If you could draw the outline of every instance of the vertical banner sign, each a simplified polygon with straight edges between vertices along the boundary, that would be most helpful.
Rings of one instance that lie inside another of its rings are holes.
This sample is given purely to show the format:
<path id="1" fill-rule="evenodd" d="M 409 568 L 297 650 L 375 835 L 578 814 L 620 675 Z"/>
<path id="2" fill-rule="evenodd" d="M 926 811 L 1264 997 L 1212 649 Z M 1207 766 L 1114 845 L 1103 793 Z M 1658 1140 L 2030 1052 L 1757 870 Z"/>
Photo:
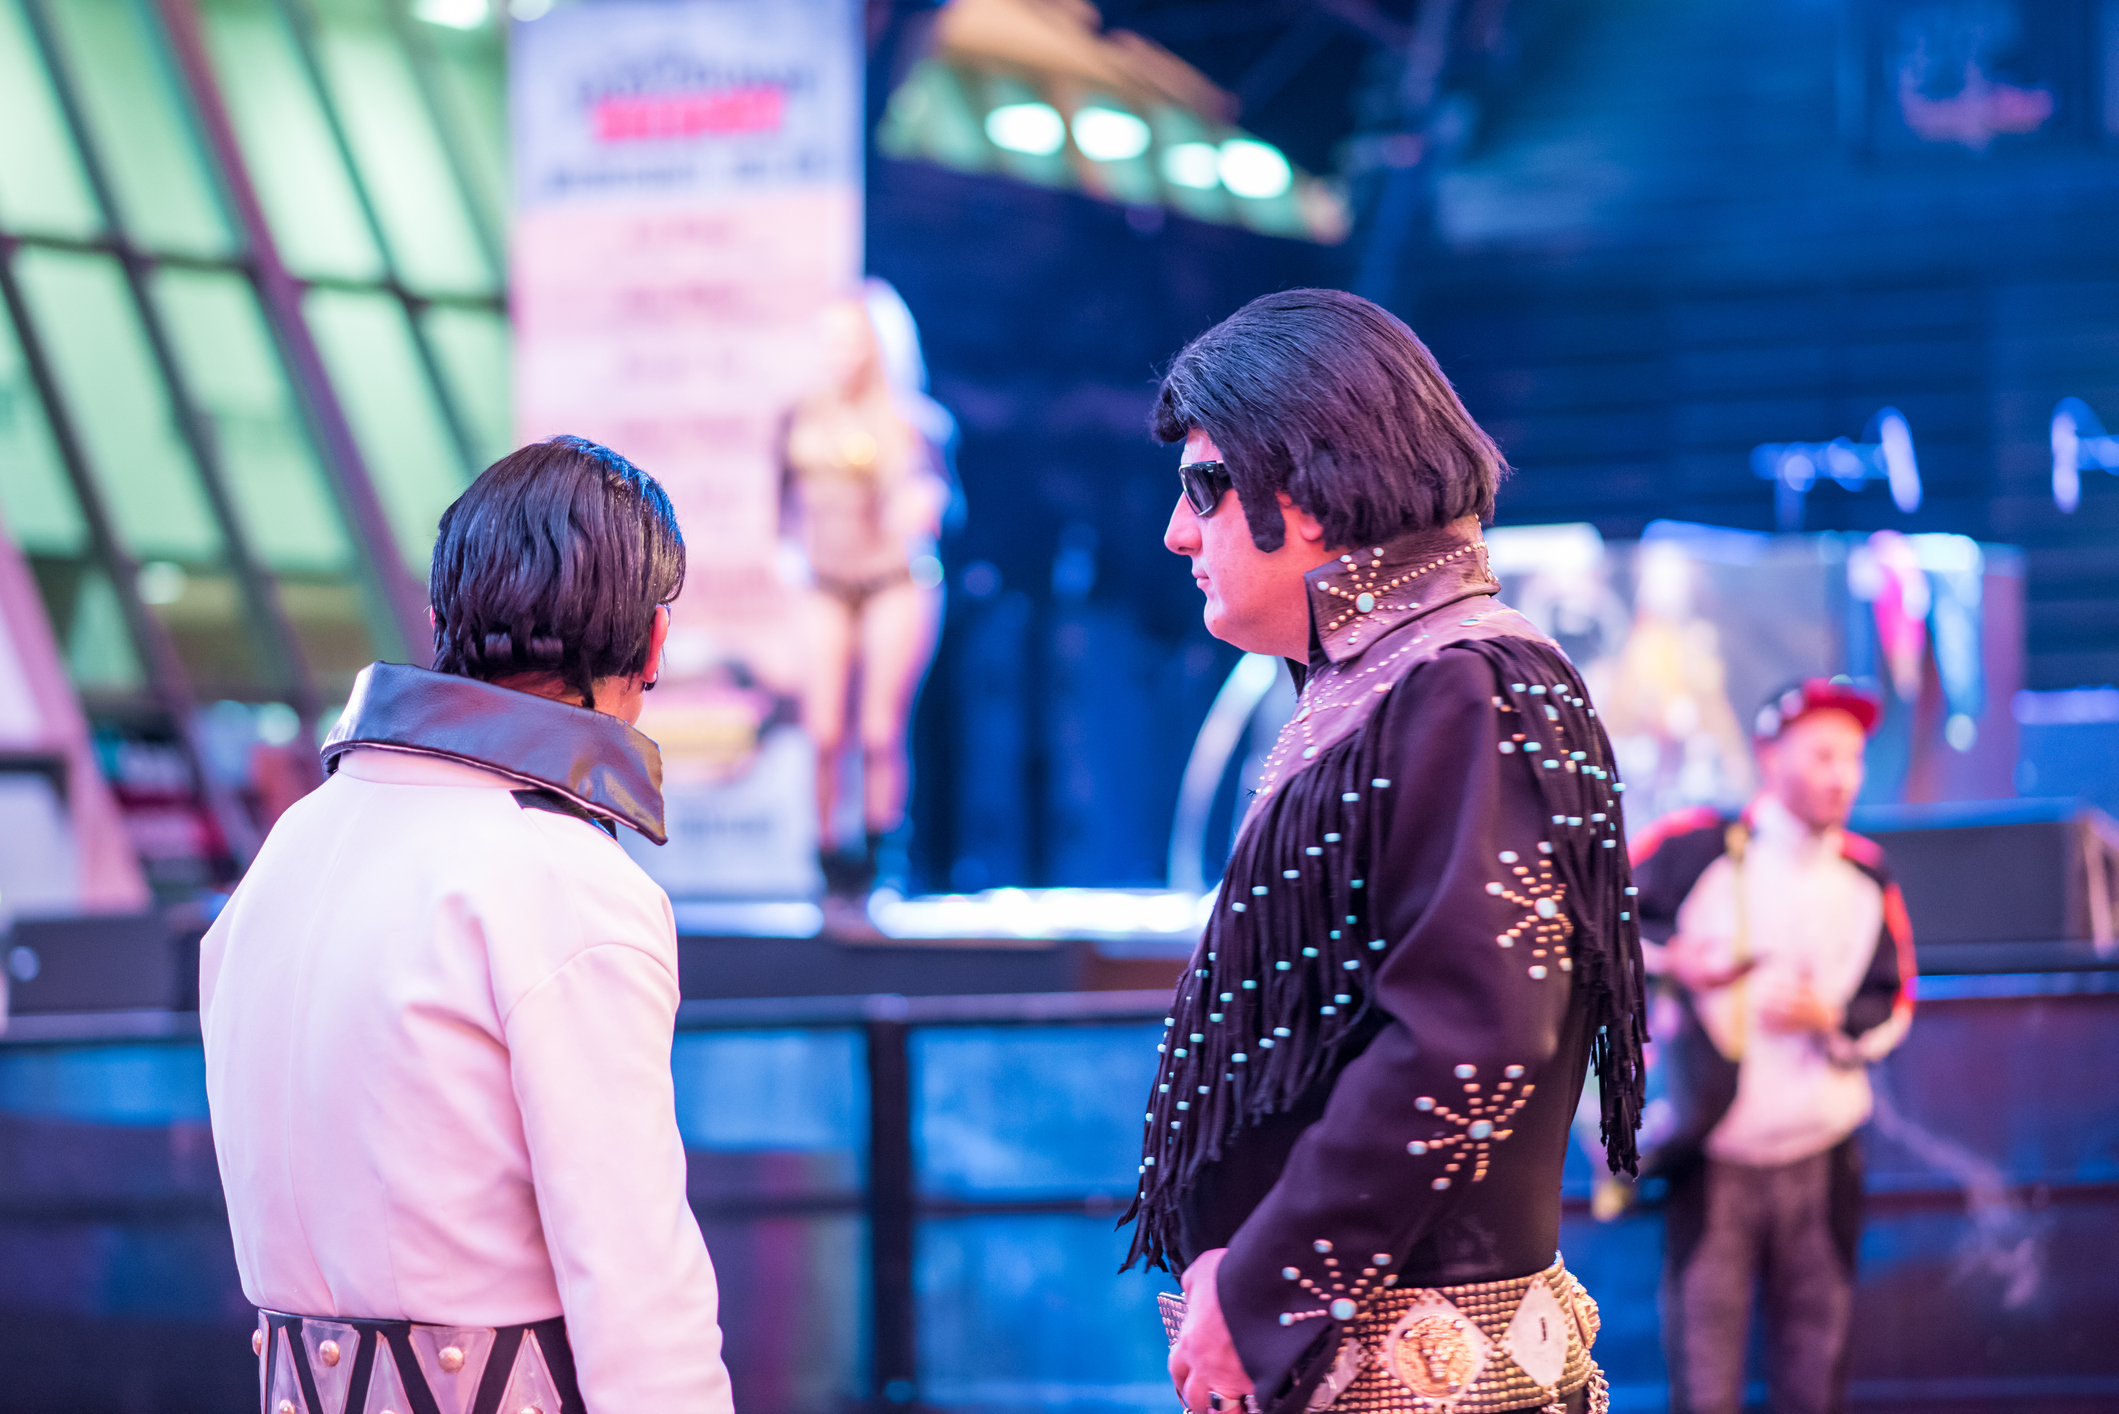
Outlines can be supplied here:
<path id="1" fill-rule="evenodd" d="M 853 291 L 861 271 L 862 44 L 858 0 L 590 0 L 514 25 L 510 88 L 517 204 L 512 250 L 518 436 L 524 441 L 572 432 L 610 445 L 660 480 L 673 498 L 688 544 L 690 572 L 674 615 L 664 674 L 642 726 L 661 742 L 673 796 L 726 777 L 743 713 L 726 690 L 731 677 L 790 691 L 803 667 L 789 593 L 777 569 L 780 425 L 789 406 L 815 382 L 816 314 L 828 299 Z M 673 817 L 673 854 L 686 854 Z M 776 832 L 757 821 L 736 833 Z"/>

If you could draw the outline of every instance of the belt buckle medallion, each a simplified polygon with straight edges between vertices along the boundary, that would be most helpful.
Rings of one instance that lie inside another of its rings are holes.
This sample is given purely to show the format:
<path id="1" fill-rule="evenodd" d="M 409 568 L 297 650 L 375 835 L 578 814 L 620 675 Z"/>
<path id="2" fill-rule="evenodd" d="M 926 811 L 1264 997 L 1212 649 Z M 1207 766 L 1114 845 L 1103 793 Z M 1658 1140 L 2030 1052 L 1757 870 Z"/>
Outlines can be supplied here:
<path id="1" fill-rule="evenodd" d="M 1492 1354 L 1491 1342 L 1472 1320 L 1439 1296 L 1430 1295 L 1405 1310 L 1385 1339 L 1385 1367 L 1424 1404 L 1446 1413 L 1471 1391 Z"/>

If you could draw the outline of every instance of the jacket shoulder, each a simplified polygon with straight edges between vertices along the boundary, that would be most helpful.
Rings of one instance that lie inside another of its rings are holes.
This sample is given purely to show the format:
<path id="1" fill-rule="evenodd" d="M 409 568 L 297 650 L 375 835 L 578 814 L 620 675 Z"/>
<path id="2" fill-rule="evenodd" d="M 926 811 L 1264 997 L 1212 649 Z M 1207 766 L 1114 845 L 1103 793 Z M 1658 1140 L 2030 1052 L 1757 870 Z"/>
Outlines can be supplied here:
<path id="1" fill-rule="evenodd" d="M 1716 854 L 1723 848 L 1722 835 L 1729 820 L 1713 806 L 1699 805 L 1674 811 L 1656 820 L 1632 840 L 1629 846 L 1630 863 L 1638 868 L 1667 847 L 1674 853 L 1692 853 L 1711 842 Z"/>
<path id="2" fill-rule="evenodd" d="M 1841 836 L 1841 856 L 1873 879 L 1880 887 L 1890 887 L 1892 880 L 1884 849 L 1877 841 L 1846 829 Z"/>

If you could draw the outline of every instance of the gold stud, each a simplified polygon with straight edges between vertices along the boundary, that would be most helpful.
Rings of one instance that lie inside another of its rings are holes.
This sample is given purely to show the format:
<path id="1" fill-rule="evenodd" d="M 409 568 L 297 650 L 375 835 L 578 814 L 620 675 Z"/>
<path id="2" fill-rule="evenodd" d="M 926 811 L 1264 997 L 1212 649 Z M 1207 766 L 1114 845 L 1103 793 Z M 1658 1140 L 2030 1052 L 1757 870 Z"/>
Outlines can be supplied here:
<path id="1" fill-rule="evenodd" d="M 520 1414 L 543 1414 L 543 1411 L 537 1406 L 525 1406 L 520 1412 Z"/>
<path id="2" fill-rule="evenodd" d="M 252 1339 L 252 1346 L 254 1355 L 262 1356 L 264 1345 L 264 1333 L 261 1329 L 253 1332 Z"/>
<path id="3" fill-rule="evenodd" d="M 277 1414 L 296 1414 L 296 1408 L 292 1401 L 283 1399 L 277 1406 Z"/>
<path id="4" fill-rule="evenodd" d="M 340 1348 L 336 1341 L 327 1339 L 320 1344 L 318 1348 L 319 1357 L 327 1367 L 335 1367 L 339 1362 L 341 1355 Z"/>
<path id="5" fill-rule="evenodd" d="M 438 1362 L 445 1373 L 454 1374 L 462 1370 L 465 1360 L 465 1355 L 461 1348 L 453 1345 L 441 1347 L 438 1353 Z"/>

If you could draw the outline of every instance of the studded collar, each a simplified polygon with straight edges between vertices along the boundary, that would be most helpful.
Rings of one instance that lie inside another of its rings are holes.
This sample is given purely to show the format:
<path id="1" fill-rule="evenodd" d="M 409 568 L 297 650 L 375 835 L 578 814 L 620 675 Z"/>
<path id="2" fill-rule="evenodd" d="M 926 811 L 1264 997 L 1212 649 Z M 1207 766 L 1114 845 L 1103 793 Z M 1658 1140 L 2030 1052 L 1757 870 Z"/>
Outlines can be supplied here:
<path id="1" fill-rule="evenodd" d="M 595 817 L 628 825 L 658 845 L 665 842 L 661 759 L 655 742 L 616 717 L 465 677 L 396 664 L 376 663 L 359 673 L 349 702 L 321 748 L 327 773 L 336 771 L 339 757 L 357 747 L 377 747 L 465 762 L 497 771 L 535 789 L 552 791 Z"/>
<path id="2" fill-rule="evenodd" d="M 1401 678 L 1455 642 L 1509 636 L 1548 641 L 1527 619 L 1495 598 L 1500 586 L 1488 568 L 1476 518 L 1468 517 L 1449 525 L 1352 551 L 1306 575 L 1314 635 L 1308 668 L 1292 662 L 1300 689 L 1297 709 L 1262 762 L 1251 813 L 1317 757 L 1362 728 Z"/>
<path id="3" fill-rule="evenodd" d="M 1447 525 L 1409 533 L 1378 546 L 1355 547 L 1305 575 L 1314 639 L 1311 665 L 1346 664 L 1402 623 L 1474 596 L 1496 594 L 1500 587 L 1489 568 L 1477 518 L 1468 516 Z"/>

